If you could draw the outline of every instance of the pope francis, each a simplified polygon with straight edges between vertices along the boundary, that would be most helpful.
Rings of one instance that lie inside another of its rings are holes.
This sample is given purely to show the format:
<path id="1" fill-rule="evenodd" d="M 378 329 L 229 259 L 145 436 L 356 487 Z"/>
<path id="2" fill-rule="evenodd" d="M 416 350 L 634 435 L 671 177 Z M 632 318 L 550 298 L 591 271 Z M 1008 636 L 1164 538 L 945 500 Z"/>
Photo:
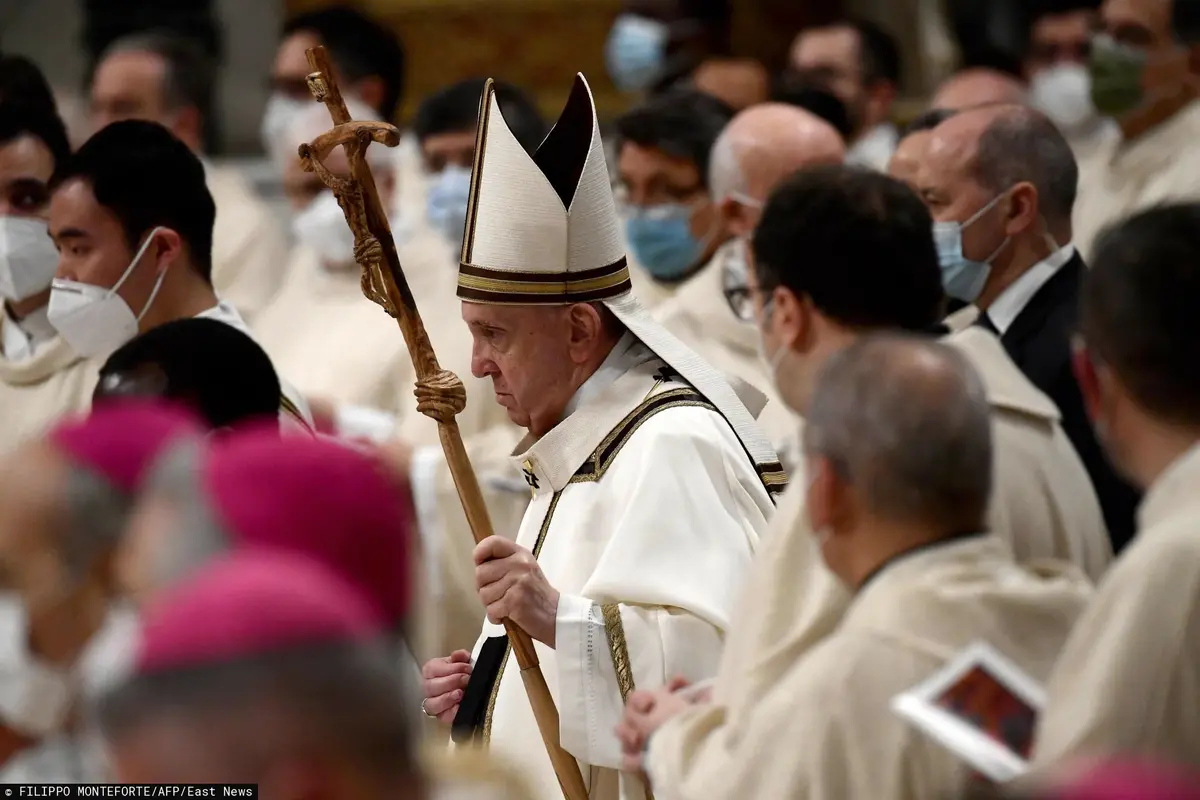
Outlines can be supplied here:
<path id="1" fill-rule="evenodd" d="M 492 536 L 475 548 L 476 584 L 488 617 L 472 653 L 461 651 L 425 664 L 423 711 L 453 726 L 455 742 L 483 744 L 522 765 L 543 799 L 563 797 L 541 740 L 500 620 L 508 617 L 531 635 L 560 716 L 560 744 L 577 759 L 593 800 L 647 797 L 639 777 L 620 773 L 621 749 L 614 733 L 624 699 L 637 686 L 659 686 L 678 674 L 699 681 L 715 674 L 734 599 L 787 478 L 747 407 L 761 411 L 762 397 L 743 399 L 719 373 L 654 322 L 634 298 L 590 88 L 580 75 L 557 125 L 530 157 L 506 126 L 489 83 L 483 98 L 457 291 L 473 340 L 472 371 L 491 378 L 497 401 L 528 434 L 512 459 L 533 496 L 514 539 Z"/>

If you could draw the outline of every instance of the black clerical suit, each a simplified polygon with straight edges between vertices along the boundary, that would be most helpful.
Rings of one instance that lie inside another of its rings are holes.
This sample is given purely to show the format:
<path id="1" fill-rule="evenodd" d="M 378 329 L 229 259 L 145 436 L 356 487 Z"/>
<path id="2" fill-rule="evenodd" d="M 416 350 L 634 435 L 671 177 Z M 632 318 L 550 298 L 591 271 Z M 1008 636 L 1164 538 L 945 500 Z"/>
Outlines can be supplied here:
<path id="1" fill-rule="evenodd" d="M 1086 269 L 1083 259 L 1077 253 L 1037 290 L 1000 338 L 1008 354 L 1027 377 L 1053 400 L 1060 410 L 1064 430 L 1080 456 L 1097 493 L 1114 551 L 1119 552 L 1134 535 L 1136 528 L 1135 514 L 1141 495 L 1134 487 L 1117 475 L 1096 439 L 1085 412 L 1082 396 L 1072 370 L 1072 338 L 1077 326 L 1080 284 Z M 995 326 L 984 312 L 976 322 L 996 332 Z"/>

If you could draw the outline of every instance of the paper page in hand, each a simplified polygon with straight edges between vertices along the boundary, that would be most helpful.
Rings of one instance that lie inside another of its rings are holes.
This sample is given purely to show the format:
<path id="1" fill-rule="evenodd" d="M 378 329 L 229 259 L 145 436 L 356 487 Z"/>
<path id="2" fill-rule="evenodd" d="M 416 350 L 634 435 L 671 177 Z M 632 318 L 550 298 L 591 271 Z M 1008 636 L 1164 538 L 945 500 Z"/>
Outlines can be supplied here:
<path id="1" fill-rule="evenodd" d="M 1027 771 L 1038 716 L 1045 704 L 1045 691 L 1038 683 L 988 644 L 978 642 L 971 645 L 925 682 L 894 697 L 890 706 L 894 712 L 930 736 L 990 780 L 1001 783 L 1017 778 Z"/>

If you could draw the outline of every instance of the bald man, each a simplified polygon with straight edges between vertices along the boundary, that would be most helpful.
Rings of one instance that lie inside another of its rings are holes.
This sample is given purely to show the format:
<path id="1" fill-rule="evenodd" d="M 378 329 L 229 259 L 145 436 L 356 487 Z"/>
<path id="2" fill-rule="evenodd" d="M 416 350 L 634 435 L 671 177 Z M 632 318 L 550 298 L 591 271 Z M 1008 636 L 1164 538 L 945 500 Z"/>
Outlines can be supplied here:
<path id="1" fill-rule="evenodd" d="M 659 770 L 659 751 L 677 745 L 679 725 L 666 724 L 650 739 L 646 766 L 657 798 L 720 800 L 744 797 L 772 798 L 904 800 L 955 796 L 973 781 L 972 769 L 956 755 L 891 710 L 892 698 L 927 680 L 982 635 L 1035 679 L 1045 680 L 1064 641 L 1091 594 L 1087 579 L 1069 567 L 1019 567 L 1007 543 L 985 529 L 992 478 L 990 412 L 986 387 L 966 357 L 951 346 L 923 339 L 875 333 L 832 355 L 817 378 L 804 435 L 810 518 L 824 565 L 854 596 L 838 630 L 803 658 L 795 660 L 753 708 L 739 735 L 725 737 L 730 766 L 706 777 L 702 787 Z M 634 743 L 676 697 L 638 691 L 631 696 L 622 735 Z M 710 754 L 702 747 L 690 753 L 694 761 L 706 761 Z"/>
<path id="2" fill-rule="evenodd" d="M 765 201 L 777 185 L 796 171 L 807 166 L 842 163 L 846 149 L 838 132 L 821 118 L 789 104 L 767 103 L 743 111 L 730 122 L 714 144 L 709 168 L 711 197 L 733 239 L 718 254 L 711 266 L 679 289 L 678 294 L 655 312 L 662 324 L 720 370 L 749 382 L 771 398 L 758 420 L 772 440 L 786 468 L 798 457 L 796 418 L 772 394 L 771 380 L 758 354 L 757 338 L 745 288 L 746 242 L 755 229 Z"/>
<path id="3" fill-rule="evenodd" d="M 1026 87 L 1020 80 L 1008 74 L 987 68 L 969 68 L 958 72 L 942 83 L 936 91 L 930 104 L 933 109 L 957 110 L 991 104 L 1024 104 L 1027 98 Z"/>
<path id="4" fill-rule="evenodd" d="M 1133 536 L 1139 494 L 1115 473 L 1091 429 L 1071 366 L 1071 340 L 1076 328 L 1079 286 L 1086 268 L 1072 241 L 1072 215 L 1079 173 L 1069 144 L 1052 121 L 1040 112 L 1026 106 L 998 105 L 962 111 L 934 129 L 917 177 L 918 190 L 934 219 L 944 291 L 953 299 L 974 305 L 982 313 L 977 323 L 997 335 L 1015 364 L 1058 406 L 1065 431 L 1086 466 L 1100 503 L 1114 551 L 1119 551 Z"/>

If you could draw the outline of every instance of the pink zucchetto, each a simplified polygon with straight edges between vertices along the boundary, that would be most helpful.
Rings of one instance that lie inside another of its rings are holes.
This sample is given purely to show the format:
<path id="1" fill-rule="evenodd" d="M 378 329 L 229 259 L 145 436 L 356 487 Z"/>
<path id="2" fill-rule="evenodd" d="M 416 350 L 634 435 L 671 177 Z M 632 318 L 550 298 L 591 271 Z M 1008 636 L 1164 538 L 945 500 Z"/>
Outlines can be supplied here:
<path id="1" fill-rule="evenodd" d="M 1188 774 L 1178 769 L 1136 761 L 1118 761 L 1091 768 L 1080 775 L 1067 781 L 1052 793 L 1055 800 L 1200 800 L 1200 775 Z"/>
<path id="2" fill-rule="evenodd" d="M 188 578 L 164 592 L 143 614 L 136 663 L 137 674 L 214 665 L 300 648 L 373 641 L 383 633 L 383 622 L 361 593 L 320 564 L 300 554 L 279 551 L 247 550 L 234 552 L 209 563 Z"/>
<path id="3" fill-rule="evenodd" d="M 128 494 L 137 493 L 146 472 L 162 452 L 178 439 L 204 435 L 205 429 L 197 417 L 183 407 L 158 401 L 123 400 L 99 406 L 87 415 L 62 422 L 47 433 L 46 440 L 76 465 L 92 471 L 109 481 L 115 488 Z"/>
<path id="4" fill-rule="evenodd" d="M 413 540 L 411 502 L 375 455 L 322 438 L 272 436 L 259 432 L 234 435 L 211 444 L 204 456 L 199 480 L 217 521 L 234 543 L 242 546 L 283 548 L 303 553 L 325 565 L 362 591 L 391 625 L 401 624 L 407 615 L 411 598 L 411 574 Z"/>

